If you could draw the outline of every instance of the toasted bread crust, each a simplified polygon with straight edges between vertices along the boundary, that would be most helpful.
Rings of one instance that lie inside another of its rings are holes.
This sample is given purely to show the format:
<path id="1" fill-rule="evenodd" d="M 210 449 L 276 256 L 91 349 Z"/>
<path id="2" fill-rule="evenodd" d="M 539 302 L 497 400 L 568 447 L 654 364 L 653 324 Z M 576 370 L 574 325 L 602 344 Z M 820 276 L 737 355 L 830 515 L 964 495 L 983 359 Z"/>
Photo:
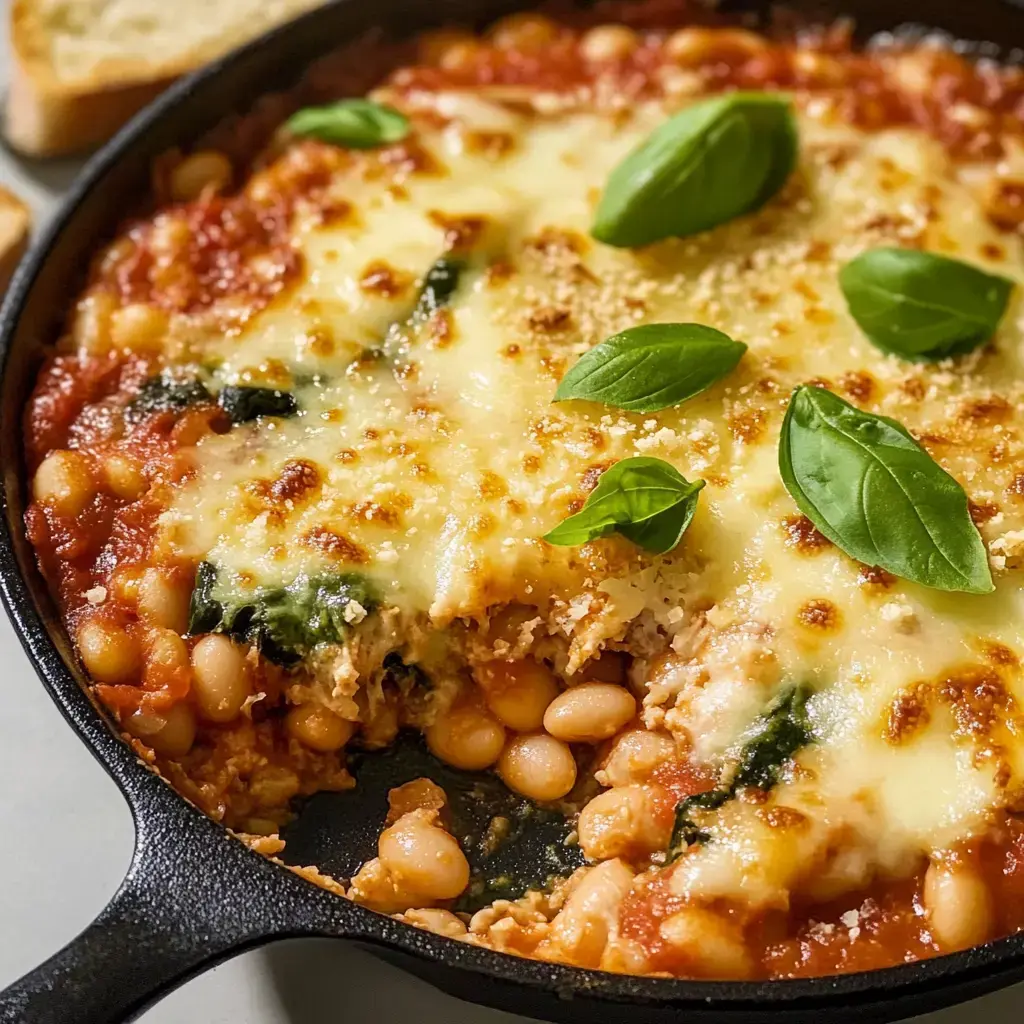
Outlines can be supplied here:
<path id="1" fill-rule="evenodd" d="M 31 220 L 28 208 L 20 199 L 4 187 L 0 185 L 0 293 L 5 290 L 16 267 L 26 248 Z"/>
<path id="2" fill-rule="evenodd" d="M 52 63 L 51 39 L 36 10 L 38 0 L 12 0 L 10 18 L 10 38 L 13 61 L 7 103 L 5 133 L 10 143 L 22 153 L 39 157 L 53 157 L 93 148 L 110 137 L 127 121 L 176 78 L 200 66 L 225 49 L 223 41 L 209 40 L 171 59 L 129 57 L 103 59 L 88 74 L 66 79 L 59 76 Z M 313 5 L 312 0 L 298 0 L 289 5 L 294 15 Z M 246 42 L 254 32 L 241 33 L 234 43 Z"/>

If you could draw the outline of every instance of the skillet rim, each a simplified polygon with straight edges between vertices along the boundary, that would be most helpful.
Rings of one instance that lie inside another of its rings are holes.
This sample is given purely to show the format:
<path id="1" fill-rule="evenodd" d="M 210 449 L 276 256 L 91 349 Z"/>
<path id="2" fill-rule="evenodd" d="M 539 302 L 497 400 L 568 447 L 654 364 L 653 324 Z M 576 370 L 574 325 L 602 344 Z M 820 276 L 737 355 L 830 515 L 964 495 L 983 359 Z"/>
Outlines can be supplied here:
<path id="1" fill-rule="evenodd" d="M 883 1002 L 894 1008 L 902 1000 L 915 1004 L 929 995 L 934 1006 L 960 1001 L 953 986 L 971 989 L 964 998 L 1013 983 L 1024 970 L 1024 930 L 988 944 L 929 959 L 876 970 L 795 980 L 741 981 L 706 981 L 658 978 L 613 973 L 530 959 L 443 938 L 337 897 L 339 918 L 350 918 L 335 934 L 382 947 L 434 964 L 522 986 L 559 1000 L 575 997 L 602 1002 L 740 1014 L 744 1011 L 784 1013 L 843 1007 L 846 1011 Z M 138 836 L 147 828 L 147 815 L 174 804 L 187 807 L 192 821 L 211 823 L 222 836 L 229 831 L 202 813 L 132 752 L 82 685 L 49 632 L 47 611 L 36 599 L 27 577 L 39 575 L 35 564 L 21 565 L 14 536 L 20 524 L 26 483 L 23 464 L 5 466 L 0 509 L 0 595 L 16 635 L 42 683 L 63 716 L 126 797 Z M 136 116 L 86 162 L 52 216 L 19 265 L 0 308 L 0 384 L 6 386 L 21 319 L 35 284 L 45 275 L 59 241 L 75 228 L 76 218 L 113 169 L 127 160 L 155 126 L 174 118 L 180 107 L 197 93 L 216 99 L 217 82 L 261 53 L 281 48 L 283 41 L 353 5 L 359 0 L 331 0 L 175 82 Z M 310 899 L 325 890 L 302 878 Z M 247 849 L 253 869 L 269 860 Z M 274 865 L 281 881 L 297 877 L 286 868 Z M 19 425 L 25 404 L 12 412 Z M 1020 0 L 990 0 L 1015 7 Z M 430 1 L 413 0 L 426 10 Z M 516 10 L 535 5 L 516 2 Z M 253 104 L 265 93 L 254 91 Z M 53 627 L 64 632 L 59 619 Z"/>

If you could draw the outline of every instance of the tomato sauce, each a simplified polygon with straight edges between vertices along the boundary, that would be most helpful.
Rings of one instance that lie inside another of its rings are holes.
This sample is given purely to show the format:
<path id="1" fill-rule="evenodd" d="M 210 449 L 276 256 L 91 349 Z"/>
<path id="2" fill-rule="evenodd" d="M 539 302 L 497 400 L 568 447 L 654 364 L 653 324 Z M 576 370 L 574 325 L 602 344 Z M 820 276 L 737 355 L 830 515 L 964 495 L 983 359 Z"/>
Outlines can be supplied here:
<path id="1" fill-rule="evenodd" d="M 824 903 L 812 904 L 795 900 L 789 911 L 745 917 L 741 909 L 720 905 L 715 908 L 740 923 L 760 977 L 778 979 L 805 978 L 886 968 L 895 964 L 925 959 L 947 952 L 930 932 L 922 899 L 924 868 L 904 879 L 881 880 L 864 890 Z M 687 905 L 687 899 L 672 892 L 672 868 L 642 877 L 623 903 L 620 914 L 622 936 L 640 943 L 652 969 L 683 976 L 694 973 L 690 964 L 661 937 L 660 924 Z M 992 938 L 1018 932 L 1024 919 L 1024 821 L 1009 814 L 972 854 L 989 887 L 996 918 Z"/>

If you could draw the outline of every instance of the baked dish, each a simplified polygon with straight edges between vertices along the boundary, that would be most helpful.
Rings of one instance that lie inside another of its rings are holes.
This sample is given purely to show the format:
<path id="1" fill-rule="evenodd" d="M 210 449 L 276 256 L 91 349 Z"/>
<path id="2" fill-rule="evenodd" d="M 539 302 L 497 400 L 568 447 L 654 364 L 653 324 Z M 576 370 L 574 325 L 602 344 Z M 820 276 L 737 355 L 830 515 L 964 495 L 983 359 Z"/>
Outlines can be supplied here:
<path id="1" fill-rule="evenodd" d="M 154 169 L 156 203 L 101 251 L 27 405 L 28 532 L 94 691 L 141 754 L 189 799 L 271 857 L 298 798 L 353 786 L 347 753 L 390 747 L 400 730 L 414 730 L 448 768 L 494 774 L 531 807 L 567 817 L 580 868 L 504 889 L 472 874 L 443 786 L 425 777 L 394 790 L 377 854 L 348 879 L 306 874 L 347 898 L 458 940 L 538 958 L 621 972 L 703 978 L 787 978 L 883 967 L 981 943 L 1024 927 L 1024 751 L 1020 660 L 1024 652 L 1024 310 L 1024 74 L 934 37 L 889 38 L 858 50 L 847 24 L 754 31 L 663 2 L 510 17 L 478 36 L 454 30 L 422 36 L 368 95 L 294 109 L 251 166 L 214 147 L 169 156 Z M 499 845 L 511 824 L 497 815 L 487 841 Z"/>

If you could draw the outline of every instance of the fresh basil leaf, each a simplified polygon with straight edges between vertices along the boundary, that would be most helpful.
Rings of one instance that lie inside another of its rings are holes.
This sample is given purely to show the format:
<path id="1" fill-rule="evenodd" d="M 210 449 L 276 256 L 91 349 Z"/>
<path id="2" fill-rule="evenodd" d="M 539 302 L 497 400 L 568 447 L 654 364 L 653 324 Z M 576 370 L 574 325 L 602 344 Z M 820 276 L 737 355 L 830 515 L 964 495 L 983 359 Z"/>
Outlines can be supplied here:
<path id="1" fill-rule="evenodd" d="M 648 457 L 636 457 L 619 461 L 603 473 L 597 485 L 588 497 L 581 511 L 568 518 L 543 537 L 551 544 L 562 546 L 576 546 L 617 531 L 644 549 L 657 554 L 665 553 L 676 547 L 690 524 L 696 509 L 698 492 L 704 487 L 703 479 L 690 483 L 671 465 L 661 460 Z"/>
<path id="2" fill-rule="evenodd" d="M 825 389 L 803 385 L 793 394 L 783 423 L 778 461 L 784 484 L 798 506 L 820 532 L 851 557 L 930 588 L 980 594 L 994 590 L 984 546 L 968 512 L 967 496 L 960 484 L 934 461 L 899 422 L 863 412 Z"/>
<path id="3" fill-rule="evenodd" d="M 911 249 L 877 248 L 865 252 L 843 267 L 838 278 L 852 317 L 871 342 L 883 351 L 910 359 L 936 360 L 970 352 L 992 338 L 1005 312 L 1014 286 L 1013 280 L 988 273 L 959 260 Z"/>
<path id="4" fill-rule="evenodd" d="M 562 379 L 554 396 L 554 402 L 576 399 L 590 400 L 612 407 L 635 412 L 654 412 L 676 405 L 702 392 L 732 371 L 747 350 L 747 346 L 710 327 L 697 324 L 667 324 L 640 325 L 614 335 L 584 354 Z"/>
<path id="5" fill-rule="evenodd" d="M 797 126 L 790 103 L 782 96 L 753 92 L 737 92 L 694 104 L 661 125 L 611 173 L 597 209 L 591 234 L 598 240 L 617 247 L 638 247 L 670 237 L 684 237 L 702 232 L 760 208 L 781 189 L 795 166 L 798 150 Z"/>
<path id="6" fill-rule="evenodd" d="M 296 136 L 311 137 L 322 141 L 355 149 L 367 149 L 400 141 L 408 135 L 410 128 L 408 119 L 395 108 L 364 99 L 346 99 L 328 105 L 301 109 L 286 122 L 287 129 Z"/>
<path id="7" fill-rule="evenodd" d="M 294 396 L 289 392 L 269 388 L 237 386 L 232 385 L 223 388 L 218 396 L 218 402 L 233 424 L 245 423 L 261 417 L 290 417 L 298 412 L 298 404 Z"/>

